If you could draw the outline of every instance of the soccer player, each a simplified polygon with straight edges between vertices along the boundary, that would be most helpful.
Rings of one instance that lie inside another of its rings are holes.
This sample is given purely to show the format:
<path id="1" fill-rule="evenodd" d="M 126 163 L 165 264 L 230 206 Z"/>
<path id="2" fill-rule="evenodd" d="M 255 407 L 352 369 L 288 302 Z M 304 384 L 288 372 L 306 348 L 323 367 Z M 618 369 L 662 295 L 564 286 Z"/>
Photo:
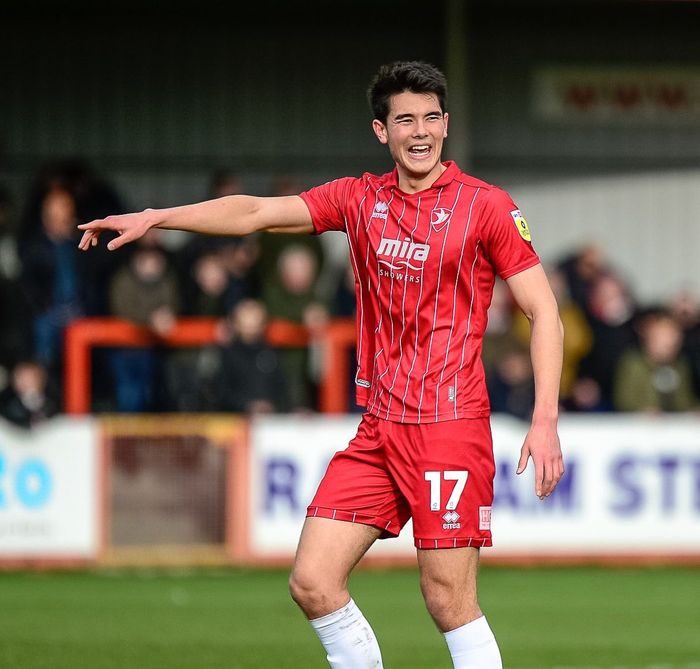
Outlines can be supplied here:
<path id="1" fill-rule="evenodd" d="M 85 251 L 97 243 L 101 231 L 118 233 L 107 245 L 113 251 L 155 227 L 213 234 L 243 235 L 259 231 L 308 234 L 340 229 L 346 233 L 356 282 L 357 312 L 357 400 L 366 407 L 356 434 L 346 449 L 335 454 L 308 508 L 290 579 L 291 595 L 305 613 L 326 650 L 328 662 L 335 669 L 382 668 L 380 649 L 371 627 L 350 596 L 346 585 L 352 569 L 377 539 L 396 535 L 411 517 L 422 591 L 428 611 L 445 638 L 455 669 L 496 669 L 502 667 L 499 648 L 477 601 L 477 569 L 480 548 L 491 545 L 490 525 L 494 470 L 488 400 L 480 357 L 482 337 L 496 274 L 505 280 L 519 306 L 531 322 L 531 354 L 537 395 L 530 428 L 521 450 L 517 473 L 523 472 L 532 457 L 535 473 L 535 494 L 542 499 L 551 493 L 564 472 L 557 428 L 558 398 L 563 336 L 557 305 L 531 240 L 526 220 L 506 192 L 462 172 L 455 163 L 440 159 L 448 128 L 445 76 L 433 66 L 422 62 L 395 62 L 381 67 L 368 90 L 376 138 L 388 148 L 395 166 L 388 174 L 340 178 L 297 195 L 265 198 L 237 195 L 177 207 L 109 217 L 79 226 L 84 232 L 78 246 Z"/>

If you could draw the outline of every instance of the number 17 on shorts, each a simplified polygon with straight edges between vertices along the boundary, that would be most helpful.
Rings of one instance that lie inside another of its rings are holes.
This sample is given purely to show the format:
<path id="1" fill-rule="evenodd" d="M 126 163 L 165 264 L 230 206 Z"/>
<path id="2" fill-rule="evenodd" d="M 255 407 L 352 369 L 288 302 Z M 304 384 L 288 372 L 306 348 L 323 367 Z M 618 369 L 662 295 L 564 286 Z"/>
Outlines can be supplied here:
<path id="1" fill-rule="evenodd" d="M 433 520 L 431 524 L 434 529 L 428 534 L 439 533 L 443 539 L 439 541 L 439 547 L 448 547 L 449 536 L 454 538 L 453 546 L 475 546 L 490 545 L 491 507 L 478 502 L 478 496 L 474 495 L 475 491 L 469 492 L 470 475 L 468 470 L 448 469 L 450 470 L 427 470 L 422 473 L 425 482 L 429 512 Z"/>
<path id="2" fill-rule="evenodd" d="M 435 471 L 425 471 L 424 476 L 425 480 L 429 482 L 430 486 L 430 511 L 441 511 L 442 487 L 443 479 L 446 483 L 446 488 L 450 485 L 446 482 L 454 482 L 451 492 L 444 508 L 449 511 L 456 509 L 466 485 L 469 474 L 469 471 L 456 471 L 451 470 L 443 472 Z"/>

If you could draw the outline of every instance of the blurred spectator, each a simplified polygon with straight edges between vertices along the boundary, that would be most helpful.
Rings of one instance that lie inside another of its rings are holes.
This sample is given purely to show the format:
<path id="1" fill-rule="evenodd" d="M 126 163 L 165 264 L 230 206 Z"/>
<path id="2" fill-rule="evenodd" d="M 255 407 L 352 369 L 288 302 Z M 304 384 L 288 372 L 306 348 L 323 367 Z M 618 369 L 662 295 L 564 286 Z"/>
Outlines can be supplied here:
<path id="1" fill-rule="evenodd" d="M 282 252 L 289 246 L 305 246 L 314 257 L 315 261 L 317 276 L 320 276 L 324 269 L 324 256 L 321 238 L 317 235 L 304 235 L 281 233 L 261 235 L 259 240 L 260 252 L 255 270 L 262 293 L 265 294 L 267 284 L 276 282 L 278 261 Z M 276 176 L 273 182 L 270 195 L 279 197 L 297 195 L 304 190 L 295 175 L 283 175 Z"/>
<path id="2" fill-rule="evenodd" d="M 215 253 L 206 253 L 198 258 L 191 269 L 191 275 L 193 279 L 193 294 L 183 304 L 183 314 L 194 316 L 216 317 L 221 318 L 225 316 L 227 308 L 227 295 L 229 288 L 229 276 L 226 268 L 220 256 Z"/>
<path id="3" fill-rule="evenodd" d="M 157 334 L 165 334 L 173 325 L 175 315 L 179 308 L 177 279 L 169 266 L 166 254 L 156 243 L 160 230 L 154 229 L 144 235 L 144 243 L 137 242 L 127 265 L 116 273 L 110 286 L 110 302 L 111 312 L 114 316 L 151 327 Z"/>
<path id="4" fill-rule="evenodd" d="M 275 274 L 264 288 L 263 295 L 271 317 L 282 318 L 298 323 L 302 323 L 304 319 L 304 312 L 308 306 L 317 302 L 316 283 L 319 269 L 315 255 L 306 247 L 302 245 L 292 245 L 285 248 L 279 255 Z"/>
<path id="5" fill-rule="evenodd" d="M 199 260 L 204 256 L 210 257 L 205 263 L 207 278 L 212 281 L 214 277 L 213 264 L 210 256 L 217 256 L 227 274 L 225 292 L 216 300 L 223 309 L 221 316 L 228 311 L 241 299 L 259 296 L 258 278 L 254 271 L 259 254 L 259 243 L 257 235 L 238 237 L 211 235 L 197 235 L 191 234 L 174 257 L 183 298 L 184 314 L 197 315 L 197 303 L 202 297 L 202 268 L 195 270 Z M 242 184 L 237 174 L 229 169 L 219 169 L 212 174 L 205 200 L 235 195 L 241 192 Z M 210 285 L 204 292 L 212 296 Z"/>
<path id="6" fill-rule="evenodd" d="M 587 305 L 593 337 L 593 344 L 589 353 L 580 362 L 579 377 L 589 379 L 598 385 L 599 401 L 595 404 L 601 409 L 612 408 L 614 375 L 621 354 L 637 342 L 634 321 L 637 311 L 637 305 L 627 285 L 614 273 L 606 273 L 598 277 L 592 284 Z"/>
<path id="7" fill-rule="evenodd" d="M 228 282 L 225 297 L 226 308 L 229 310 L 243 299 L 260 297 L 260 287 L 254 271 L 259 257 L 259 241 L 256 235 L 238 238 L 228 237 L 218 250 L 218 254 L 228 274 Z"/>
<path id="8" fill-rule="evenodd" d="M 316 395 L 319 372 L 318 347 L 314 345 L 314 334 L 320 331 L 328 317 L 327 307 L 317 299 L 316 284 L 319 270 L 316 257 L 306 245 L 292 245 L 283 249 L 279 256 L 274 281 L 270 280 L 264 287 L 263 299 L 271 318 L 283 319 L 305 325 L 310 328 L 312 335 L 312 343 L 308 348 L 298 349 L 283 349 L 280 354 L 288 385 L 290 401 L 293 409 L 313 409 L 316 405 Z"/>
<path id="9" fill-rule="evenodd" d="M 533 373 L 527 348 L 512 346 L 501 352 L 488 378 L 488 387 L 491 406 L 491 410 L 496 413 L 506 413 L 523 420 L 530 420 L 534 405 L 535 393 Z"/>
<path id="10" fill-rule="evenodd" d="M 572 394 L 578 375 L 581 360 L 591 351 L 593 344 L 593 333 L 583 309 L 571 299 L 565 277 L 562 271 L 557 269 L 547 270 L 548 279 L 558 304 L 559 313 L 564 329 L 564 339 L 563 362 L 560 391 L 562 401 L 569 399 Z M 530 333 L 529 321 L 520 310 L 516 310 L 514 318 L 514 326 L 515 338 L 522 346 L 527 346 L 529 341 Z"/>
<path id="11" fill-rule="evenodd" d="M 687 357 L 691 366 L 695 396 L 700 397 L 700 304 L 696 296 L 689 289 L 684 289 L 672 296 L 669 305 L 670 312 L 683 329 L 683 352 Z"/>
<path id="12" fill-rule="evenodd" d="M 181 299 L 183 316 L 208 317 L 223 319 L 227 314 L 227 301 L 230 282 L 229 275 L 220 254 L 213 251 L 205 253 L 194 260 L 194 264 L 187 272 L 193 281 L 187 281 L 191 292 Z M 205 350 L 186 347 L 170 351 L 165 360 L 165 370 L 168 408 L 179 411 L 194 411 L 198 410 L 217 411 L 220 407 L 207 402 L 203 405 L 200 400 L 200 387 L 210 375 L 218 373 L 219 369 L 207 370 Z"/>
<path id="13" fill-rule="evenodd" d="M 217 252 L 222 246 L 231 242 L 231 238 L 227 236 L 209 235 L 198 235 L 186 232 L 186 241 L 180 246 L 176 259 L 178 273 L 184 280 L 183 287 L 186 295 L 190 293 L 191 286 L 186 283 L 192 279 L 191 274 L 192 268 L 199 257 L 203 255 Z M 220 168 L 212 173 L 209 182 L 208 187 L 203 199 L 214 199 L 242 193 L 242 184 L 236 172 L 230 169 Z"/>
<path id="14" fill-rule="evenodd" d="M 14 228 L 12 200 L 8 191 L 0 187 L 0 359 L 0 391 L 5 388 L 9 380 L 9 371 L 19 359 L 33 355 L 32 341 L 31 314 L 30 309 L 19 282 L 19 276 L 21 267 L 17 247 L 16 232 Z"/>
<path id="15" fill-rule="evenodd" d="M 154 241 L 160 231 L 155 229 L 146 234 L 146 242 L 135 246 L 127 265 L 116 273 L 110 285 L 110 304 L 113 315 L 148 327 L 158 336 L 164 336 L 172 329 L 179 306 L 177 279 L 168 264 L 167 256 Z M 162 396 L 162 352 L 156 348 L 140 349 L 119 349 L 112 353 L 111 360 L 117 403 L 117 410 L 127 412 L 154 411 L 160 409 L 164 400 Z"/>
<path id="16" fill-rule="evenodd" d="M 83 291 L 83 278 L 76 236 L 78 223 L 75 198 L 67 189 L 57 186 L 47 191 L 41 203 L 40 227 L 20 248 L 22 269 L 20 281 L 32 311 L 32 322 L 34 338 L 34 355 L 48 370 L 50 375 L 59 382 L 62 363 L 62 340 L 65 327 L 74 319 L 84 314 Z"/>
<path id="17" fill-rule="evenodd" d="M 115 189 L 103 179 L 81 158 L 70 158 L 43 165 L 36 174 L 25 203 L 20 231 L 21 247 L 29 239 L 34 238 L 42 226 L 42 212 L 47 193 L 58 189 L 68 191 L 73 198 L 77 222 L 84 222 L 125 211 L 125 207 Z M 122 263 L 122 256 L 108 252 L 104 243 L 93 249 L 94 254 L 81 254 L 80 264 L 82 308 L 86 315 L 106 315 L 109 310 L 107 291 L 111 276 Z"/>
<path id="18" fill-rule="evenodd" d="M 351 265 L 348 263 L 345 268 L 336 281 L 335 288 L 332 293 L 330 310 L 333 317 L 342 318 L 354 318 L 356 314 L 356 303 L 355 280 L 354 273 Z"/>
<path id="19" fill-rule="evenodd" d="M 84 222 L 125 211 L 125 207 L 113 186 L 99 176 L 87 162 L 79 158 L 69 158 L 45 164 L 37 171 L 25 203 L 20 234 L 23 248 L 41 229 L 42 205 L 47 193 L 57 189 L 63 189 L 70 193 L 74 199 L 77 222 Z M 108 251 L 105 243 L 92 248 L 91 254 L 79 253 L 77 262 L 79 278 L 80 312 L 87 316 L 103 316 L 109 314 L 108 286 L 115 271 L 125 263 L 129 253 L 117 254 Z M 98 370 L 108 367 L 108 350 L 100 348 L 93 350 L 93 376 L 92 381 L 93 407 L 111 408 L 113 390 L 109 383 L 109 375 L 100 374 Z M 53 375 L 59 374 L 61 369 L 55 369 Z"/>
<path id="20" fill-rule="evenodd" d="M 56 393 L 52 391 L 48 374 L 44 366 L 33 360 L 24 360 L 17 363 L 12 372 L 10 385 L 0 395 L 0 414 L 9 421 L 24 428 L 31 428 L 47 420 L 59 412 L 59 403 Z"/>
<path id="21" fill-rule="evenodd" d="M 347 260 L 343 271 L 338 274 L 331 294 L 330 305 L 330 315 L 334 318 L 356 318 L 356 302 L 355 279 L 351 264 Z M 355 402 L 357 362 L 356 349 L 354 345 L 347 348 L 347 366 L 348 372 L 347 385 L 348 411 L 354 413 L 362 413 L 366 409 Z"/>
<path id="22" fill-rule="evenodd" d="M 566 257 L 558 264 L 557 268 L 562 274 L 565 280 L 570 297 L 586 314 L 588 312 L 592 290 L 598 279 L 610 271 L 602 249 L 598 244 L 588 244 Z"/>
<path id="23" fill-rule="evenodd" d="M 247 414 L 278 412 L 288 409 L 286 385 L 278 354 L 266 342 L 265 335 L 267 316 L 264 305 L 259 300 L 243 299 L 234 306 L 220 328 L 220 343 L 197 350 L 191 361 L 177 355 L 169 367 L 169 384 L 174 402 L 173 409 L 180 411 L 228 411 Z"/>
<path id="24" fill-rule="evenodd" d="M 516 307 L 506 283 L 497 278 L 494 284 L 492 299 L 488 312 L 488 319 L 482 346 L 482 358 L 491 408 L 494 413 L 506 413 L 528 421 L 534 406 L 534 385 L 533 372 L 528 353 L 529 339 L 529 322 L 522 312 Z"/>
<path id="25" fill-rule="evenodd" d="M 614 408 L 620 411 L 671 412 L 686 411 L 696 407 L 697 399 L 693 393 L 690 364 L 682 352 L 683 332 L 679 323 L 666 310 L 656 309 L 641 315 L 638 321 L 640 347 L 629 348 L 623 354 L 615 371 L 614 384 Z"/>
<path id="26" fill-rule="evenodd" d="M 514 327 L 514 320 L 515 314 L 514 303 L 506 283 L 498 277 L 494 284 L 492 298 L 487 314 L 488 318 L 482 345 L 482 361 L 488 386 L 492 377 L 496 375 L 497 366 L 504 354 L 517 346 L 518 342 Z"/>
<path id="27" fill-rule="evenodd" d="M 4 188 L 0 187 L 0 279 L 8 281 L 12 281 L 18 278 L 20 270 L 20 264 L 17 246 L 17 238 L 13 223 L 13 203 L 9 192 Z"/>
<path id="28" fill-rule="evenodd" d="M 281 366 L 278 354 L 266 343 L 265 334 L 267 315 L 263 303 L 257 300 L 247 299 L 240 301 L 231 311 L 231 337 L 228 343 L 221 347 L 220 404 L 224 410 L 247 413 L 266 413 L 285 410 L 288 406 L 286 382 Z"/>
<path id="29" fill-rule="evenodd" d="M 599 383 L 590 377 L 581 377 L 576 379 L 569 394 L 562 402 L 562 406 L 565 411 L 581 413 L 595 413 L 611 411 L 612 407 L 611 403 L 603 400 Z"/>

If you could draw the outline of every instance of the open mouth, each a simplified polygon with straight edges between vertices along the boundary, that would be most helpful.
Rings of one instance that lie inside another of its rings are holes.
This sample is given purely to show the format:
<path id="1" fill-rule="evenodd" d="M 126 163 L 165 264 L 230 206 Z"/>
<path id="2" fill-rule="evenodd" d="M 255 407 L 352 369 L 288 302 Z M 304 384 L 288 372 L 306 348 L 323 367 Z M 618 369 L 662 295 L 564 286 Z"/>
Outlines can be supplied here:
<path id="1" fill-rule="evenodd" d="M 408 152 L 411 157 L 418 158 L 423 158 L 428 156 L 431 152 L 431 145 L 422 144 L 420 145 L 416 145 L 409 147 Z"/>

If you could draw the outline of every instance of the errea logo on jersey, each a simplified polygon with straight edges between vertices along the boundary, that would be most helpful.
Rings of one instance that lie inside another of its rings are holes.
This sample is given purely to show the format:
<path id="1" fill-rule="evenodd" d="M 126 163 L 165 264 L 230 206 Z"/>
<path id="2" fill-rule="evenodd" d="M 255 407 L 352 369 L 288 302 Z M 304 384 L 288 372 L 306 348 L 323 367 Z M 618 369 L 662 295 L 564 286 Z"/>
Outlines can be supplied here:
<path id="1" fill-rule="evenodd" d="M 377 253 L 380 262 L 388 266 L 393 269 L 408 268 L 419 271 L 422 267 L 410 262 L 422 263 L 427 259 L 430 249 L 429 245 L 412 242 L 409 237 L 404 239 L 405 240 L 381 238 L 380 244 Z M 382 255 L 383 256 L 392 260 L 381 260 Z"/>
<path id="2" fill-rule="evenodd" d="M 370 219 L 377 218 L 384 220 L 388 219 L 388 210 L 389 208 L 387 202 L 379 201 L 375 204 L 373 212 Z"/>

